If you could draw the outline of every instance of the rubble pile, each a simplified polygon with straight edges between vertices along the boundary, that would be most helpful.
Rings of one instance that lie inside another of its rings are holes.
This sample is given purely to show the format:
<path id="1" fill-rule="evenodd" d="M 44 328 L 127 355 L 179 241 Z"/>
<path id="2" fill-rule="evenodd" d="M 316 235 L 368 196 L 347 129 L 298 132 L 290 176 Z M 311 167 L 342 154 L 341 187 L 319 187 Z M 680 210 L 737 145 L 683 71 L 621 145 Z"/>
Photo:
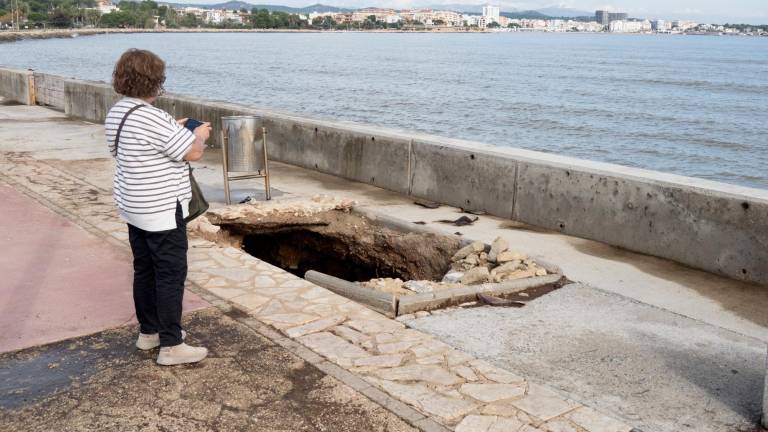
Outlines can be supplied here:
<path id="1" fill-rule="evenodd" d="M 496 283 L 506 281 L 547 275 L 547 271 L 538 265 L 526 255 L 521 253 L 510 250 L 507 241 L 500 237 L 496 237 L 488 251 L 484 243 L 477 241 L 458 250 L 452 257 L 451 271 L 446 274 L 443 280 L 445 282 L 458 282 L 464 285 L 471 285 L 492 282 Z"/>
<path id="2" fill-rule="evenodd" d="M 540 266 L 533 260 L 524 254 L 510 250 L 508 243 L 503 238 L 497 237 L 489 248 L 482 242 L 476 241 L 458 250 L 451 259 L 451 267 L 441 281 L 419 280 L 404 281 L 398 278 L 379 278 L 359 283 L 364 287 L 399 295 L 406 295 L 416 293 L 434 292 L 438 290 L 485 283 L 495 283 L 538 276 L 544 276 L 548 274 L 547 270 Z"/>

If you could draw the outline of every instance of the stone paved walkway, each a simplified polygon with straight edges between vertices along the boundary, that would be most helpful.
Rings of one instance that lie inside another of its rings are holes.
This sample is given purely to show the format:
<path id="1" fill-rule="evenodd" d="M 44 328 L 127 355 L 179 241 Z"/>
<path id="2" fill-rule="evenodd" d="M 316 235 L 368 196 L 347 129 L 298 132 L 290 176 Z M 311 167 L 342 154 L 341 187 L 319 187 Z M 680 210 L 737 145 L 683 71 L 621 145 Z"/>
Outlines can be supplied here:
<path id="1" fill-rule="evenodd" d="M 250 256 L 238 249 L 222 247 L 199 238 L 192 238 L 190 242 L 188 282 L 242 309 L 259 321 L 278 329 L 307 348 L 416 409 L 445 427 L 461 432 L 485 431 L 606 432 L 628 432 L 629 426 L 566 398 L 552 390 L 454 349 L 429 335 L 406 327 L 398 322 Z M 125 225 L 116 218 L 109 190 L 90 184 L 22 153 L 2 153 L 0 157 L 0 178 L 29 193 L 53 204 L 79 223 L 113 241 L 126 246 L 127 235 Z"/>

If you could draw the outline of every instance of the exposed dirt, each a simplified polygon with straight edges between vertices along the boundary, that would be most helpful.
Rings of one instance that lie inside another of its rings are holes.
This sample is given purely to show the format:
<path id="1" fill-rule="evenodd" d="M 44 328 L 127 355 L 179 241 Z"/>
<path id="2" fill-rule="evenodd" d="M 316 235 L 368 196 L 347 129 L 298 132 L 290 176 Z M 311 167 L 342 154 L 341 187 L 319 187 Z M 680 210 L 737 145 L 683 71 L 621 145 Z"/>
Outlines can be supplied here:
<path id="1" fill-rule="evenodd" d="M 0 355 L 0 431 L 222 431 L 414 431 L 403 421 L 345 385 L 244 326 L 212 308 L 191 314 L 184 322 L 190 344 L 202 344 L 210 349 L 209 357 L 195 366 L 161 367 L 153 362 L 158 350 L 140 352 L 133 345 L 137 326 L 129 326 L 31 349 Z"/>
<path id="2" fill-rule="evenodd" d="M 280 207 L 273 206 L 270 211 L 231 211 L 208 214 L 208 222 L 222 229 L 215 234 L 218 239 L 233 244 L 239 244 L 250 254 L 301 276 L 310 269 L 352 281 L 366 281 L 374 278 L 389 277 L 405 280 L 440 280 L 449 268 L 451 256 L 459 249 L 459 240 L 453 237 L 420 233 L 403 233 L 378 225 L 363 217 L 349 212 L 349 207 L 324 205 L 313 211 L 305 206 L 297 207 L 298 202 Z"/>

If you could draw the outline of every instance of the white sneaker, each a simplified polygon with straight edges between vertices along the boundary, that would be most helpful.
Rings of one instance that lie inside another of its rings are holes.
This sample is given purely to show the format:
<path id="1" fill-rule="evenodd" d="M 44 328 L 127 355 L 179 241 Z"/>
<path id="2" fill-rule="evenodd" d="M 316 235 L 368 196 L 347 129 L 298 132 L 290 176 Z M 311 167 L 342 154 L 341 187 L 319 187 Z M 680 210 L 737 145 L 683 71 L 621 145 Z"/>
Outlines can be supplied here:
<path id="1" fill-rule="evenodd" d="M 208 354 L 208 350 L 203 347 L 193 347 L 182 343 L 178 345 L 170 347 L 161 347 L 157 360 L 158 364 L 167 366 L 198 362 L 204 359 Z"/>
<path id="2" fill-rule="evenodd" d="M 141 350 L 150 350 L 155 348 L 160 345 L 159 333 L 147 334 L 140 333 L 136 343 L 136 347 Z M 181 330 L 181 336 L 182 340 L 185 340 L 186 334 L 185 330 Z"/>

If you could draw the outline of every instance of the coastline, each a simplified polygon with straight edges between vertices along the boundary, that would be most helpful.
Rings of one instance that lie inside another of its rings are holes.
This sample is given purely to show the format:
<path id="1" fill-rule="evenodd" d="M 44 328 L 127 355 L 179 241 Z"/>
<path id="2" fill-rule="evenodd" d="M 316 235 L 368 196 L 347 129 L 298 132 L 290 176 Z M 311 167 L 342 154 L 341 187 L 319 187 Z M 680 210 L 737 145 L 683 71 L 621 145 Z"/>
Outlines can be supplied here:
<path id="1" fill-rule="evenodd" d="M 456 29 L 449 28 L 435 28 L 427 30 L 377 29 L 373 30 L 327 30 L 305 29 L 223 29 L 201 28 L 177 29 L 130 29 L 108 28 L 73 29 L 41 30 L 9 31 L 0 32 L 0 43 L 39 39 L 64 38 L 108 34 L 149 33 L 310 33 L 333 32 L 356 32 L 379 33 L 490 33 L 490 31 L 477 29 L 478 30 Z"/>

